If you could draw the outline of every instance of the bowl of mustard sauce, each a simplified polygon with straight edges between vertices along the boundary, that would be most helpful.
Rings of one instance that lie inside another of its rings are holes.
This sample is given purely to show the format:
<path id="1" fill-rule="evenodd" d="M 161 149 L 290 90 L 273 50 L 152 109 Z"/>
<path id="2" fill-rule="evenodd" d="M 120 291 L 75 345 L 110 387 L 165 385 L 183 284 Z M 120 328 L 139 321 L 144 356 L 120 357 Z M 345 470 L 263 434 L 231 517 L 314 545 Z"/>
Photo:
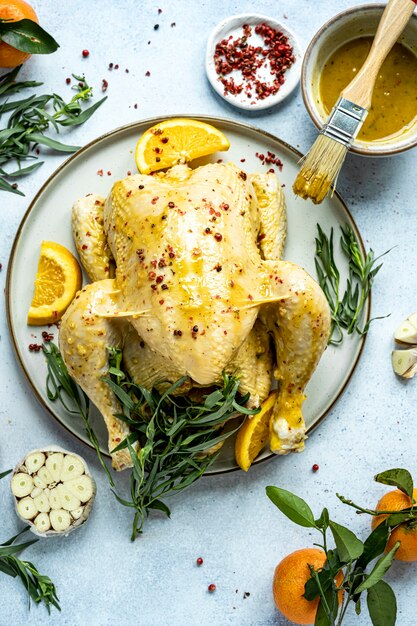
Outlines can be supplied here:
<path id="1" fill-rule="evenodd" d="M 337 15 L 321 27 L 312 40 L 307 49 L 303 62 L 301 82 L 304 103 L 314 123 L 318 128 L 322 128 L 328 117 L 342 90 L 354 77 L 364 62 L 370 50 L 385 4 L 368 4 L 354 7 Z M 414 14 L 397 42 L 383 63 L 374 89 L 372 105 L 364 124 L 351 149 L 355 153 L 370 156 L 387 156 L 401 152 L 417 145 L 417 15 Z"/>

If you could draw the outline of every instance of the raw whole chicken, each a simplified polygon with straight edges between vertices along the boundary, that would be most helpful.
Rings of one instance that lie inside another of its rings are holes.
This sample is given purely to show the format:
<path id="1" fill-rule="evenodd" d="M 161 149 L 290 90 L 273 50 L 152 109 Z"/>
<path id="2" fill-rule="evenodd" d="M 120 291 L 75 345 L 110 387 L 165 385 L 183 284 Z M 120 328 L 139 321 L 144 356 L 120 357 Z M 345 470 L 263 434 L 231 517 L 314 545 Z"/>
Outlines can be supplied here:
<path id="1" fill-rule="evenodd" d="M 274 173 L 248 175 L 231 163 L 215 163 L 192 169 L 185 165 L 176 165 L 165 173 L 130 176 L 115 183 L 107 199 L 91 194 L 77 201 L 73 208 L 73 232 L 80 258 L 92 282 L 79 292 L 63 317 L 59 338 L 60 349 L 70 373 L 102 413 L 108 429 L 110 452 L 128 435 L 129 427 L 113 415 L 122 411 L 111 389 L 101 379 L 108 370 L 108 347 L 122 347 L 124 367 L 136 382 L 148 387 L 187 375 L 191 386 L 211 386 L 221 382 L 224 371 L 239 376 L 241 393 L 250 392 L 250 406 L 257 406 L 268 397 L 273 379 L 278 381 L 279 391 L 270 424 L 270 448 L 277 454 L 303 450 L 305 435 L 302 407 L 305 387 L 327 345 L 330 325 L 329 307 L 321 288 L 302 268 L 282 259 L 286 232 L 285 197 Z M 121 469 L 131 465 L 129 451 L 122 450 L 112 455 L 114 468 Z"/>

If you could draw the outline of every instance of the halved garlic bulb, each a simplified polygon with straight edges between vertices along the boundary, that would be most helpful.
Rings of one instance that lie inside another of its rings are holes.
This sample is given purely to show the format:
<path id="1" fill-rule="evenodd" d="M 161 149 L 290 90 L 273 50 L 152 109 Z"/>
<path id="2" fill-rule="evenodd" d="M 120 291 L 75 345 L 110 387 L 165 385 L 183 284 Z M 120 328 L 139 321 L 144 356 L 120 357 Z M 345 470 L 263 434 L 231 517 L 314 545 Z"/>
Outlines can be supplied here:
<path id="1" fill-rule="evenodd" d="M 17 515 L 30 525 L 32 532 L 41 536 L 47 536 L 61 534 L 67 534 L 84 523 L 89 516 L 96 492 L 96 486 L 85 462 L 79 455 L 68 452 L 55 446 L 45 448 L 31 452 L 18 464 L 14 471 L 11 482 L 11 489 L 15 499 Z"/>
<path id="2" fill-rule="evenodd" d="M 400 325 L 396 330 L 394 336 L 396 342 L 399 343 L 417 345 L 417 312 L 407 317 Z"/>

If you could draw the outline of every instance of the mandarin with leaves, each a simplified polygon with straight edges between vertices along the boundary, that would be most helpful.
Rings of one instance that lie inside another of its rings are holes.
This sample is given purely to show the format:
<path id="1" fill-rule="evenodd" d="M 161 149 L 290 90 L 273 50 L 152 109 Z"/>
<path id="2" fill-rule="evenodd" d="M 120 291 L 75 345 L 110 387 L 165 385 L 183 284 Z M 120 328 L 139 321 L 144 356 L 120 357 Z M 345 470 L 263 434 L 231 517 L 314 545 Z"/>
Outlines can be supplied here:
<path id="1" fill-rule="evenodd" d="M 319 603 L 319 598 L 309 601 L 304 597 L 305 585 L 311 576 L 309 565 L 316 570 L 322 569 L 326 561 L 326 555 L 323 550 L 316 548 L 303 548 L 288 555 L 276 566 L 273 582 L 273 594 L 276 607 L 288 620 L 296 624 L 307 625 L 314 623 Z M 343 582 L 343 575 L 340 571 L 335 579 L 338 586 Z M 343 597 L 342 590 L 339 594 L 339 606 Z"/>
<path id="2" fill-rule="evenodd" d="M 400 546 L 395 555 L 395 559 L 400 561 L 409 562 L 417 561 L 417 527 L 414 522 L 406 522 L 394 528 L 387 543 L 385 552 L 390 551 L 398 540 L 400 542 Z M 375 510 L 398 511 L 412 507 L 412 502 L 410 497 L 398 489 L 396 489 L 385 494 L 379 501 Z M 380 515 L 372 517 L 372 529 L 374 529 L 382 523 L 389 515 Z M 417 488 L 413 489 L 413 499 L 417 504 Z"/>
<path id="3" fill-rule="evenodd" d="M 16 22 L 25 19 L 29 19 L 39 24 L 37 15 L 33 8 L 24 0 L 0 0 L 0 20 Z M 0 67 L 7 68 L 12 68 L 22 64 L 31 56 L 29 53 L 18 50 L 3 41 L 0 41 Z"/>

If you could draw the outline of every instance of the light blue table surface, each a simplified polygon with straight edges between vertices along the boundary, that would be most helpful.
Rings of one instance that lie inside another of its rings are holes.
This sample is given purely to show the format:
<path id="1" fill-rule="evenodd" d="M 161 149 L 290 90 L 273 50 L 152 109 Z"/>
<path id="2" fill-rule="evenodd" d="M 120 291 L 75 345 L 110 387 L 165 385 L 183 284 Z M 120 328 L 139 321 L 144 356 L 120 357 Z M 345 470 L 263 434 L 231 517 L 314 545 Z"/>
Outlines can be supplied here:
<path id="1" fill-rule="evenodd" d="M 253 468 L 247 476 L 243 472 L 205 479 L 172 501 L 172 520 L 156 516 L 147 523 L 144 536 L 132 545 L 129 540 L 131 513 L 115 502 L 92 451 L 80 444 L 51 419 L 36 401 L 16 362 L 8 336 L 4 307 L 1 314 L 0 405 L 0 471 L 10 468 L 29 450 L 51 441 L 82 454 L 88 461 L 98 482 L 98 496 L 90 523 L 64 540 L 41 540 L 24 554 L 56 582 L 63 612 L 48 616 L 44 607 L 33 606 L 29 614 L 26 595 L 16 580 L 0 575 L 0 625 L 108 626 L 267 626 L 288 624 L 274 607 L 270 588 L 274 567 L 286 554 L 315 540 L 310 532 L 287 522 L 265 496 L 265 485 L 278 484 L 308 499 L 317 514 L 326 505 L 336 520 L 350 525 L 364 538 L 370 520 L 357 516 L 334 497 L 337 491 L 359 502 L 373 506 L 385 490 L 371 480 L 374 474 L 389 467 L 406 466 L 417 478 L 416 433 L 417 380 L 405 384 L 393 376 L 390 360 L 393 330 L 406 315 L 417 309 L 417 241 L 415 175 L 416 152 L 411 152 L 389 159 L 377 160 L 349 157 L 338 185 L 360 228 L 366 243 L 379 253 L 396 246 L 386 259 L 373 293 L 373 315 L 392 315 L 372 325 L 362 359 L 344 395 L 308 441 L 304 454 L 278 458 Z M 217 115 L 249 122 L 275 134 L 305 152 L 316 137 L 299 91 L 281 106 L 257 115 L 237 111 L 215 95 L 204 74 L 205 43 L 210 30 L 222 19 L 234 13 L 257 11 L 282 20 L 295 30 L 305 48 L 318 28 L 338 11 L 357 3 L 352 0 L 311 1 L 307 0 L 264 0 L 256 5 L 248 0 L 161 1 L 105 0 L 73 1 L 33 0 L 43 25 L 54 34 L 61 46 L 55 55 L 30 59 L 21 76 L 45 81 L 44 89 L 70 94 L 64 79 L 73 72 L 85 72 L 99 97 L 103 77 L 109 81 L 108 101 L 85 126 L 70 132 L 71 141 L 80 145 L 117 126 L 145 117 L 186 112 Z M 21 218 L 37 189 L 63 160 L 60 156 L 48 156 L 43 167 L 24 181 L 25 198 L 0 193 L 0 285 L 4 288 L 9 252 Z M 398 598 L 398 626 L 416 625 L 417 566 L 395 563 L 387 577 Z M 0 540 L 15 534 L 20 526 L 13 509 L 7 481 L 0 482 Z M 344 624 L 369 624 L 366 611 L 358 619 L 351 610 Z M 215 582 L 218 591 L 209 595 L 206 585 Z M 120 70 L 109 72 L 108 63 L 119 63 Z M 88 60 L 80 57 L 84 47 L 91 51 Z M 205 564 L 197 569 L 195 559 L 202 555 Z M 310 470 L 315 462 L 321 466 L 316 474 Z"/>

